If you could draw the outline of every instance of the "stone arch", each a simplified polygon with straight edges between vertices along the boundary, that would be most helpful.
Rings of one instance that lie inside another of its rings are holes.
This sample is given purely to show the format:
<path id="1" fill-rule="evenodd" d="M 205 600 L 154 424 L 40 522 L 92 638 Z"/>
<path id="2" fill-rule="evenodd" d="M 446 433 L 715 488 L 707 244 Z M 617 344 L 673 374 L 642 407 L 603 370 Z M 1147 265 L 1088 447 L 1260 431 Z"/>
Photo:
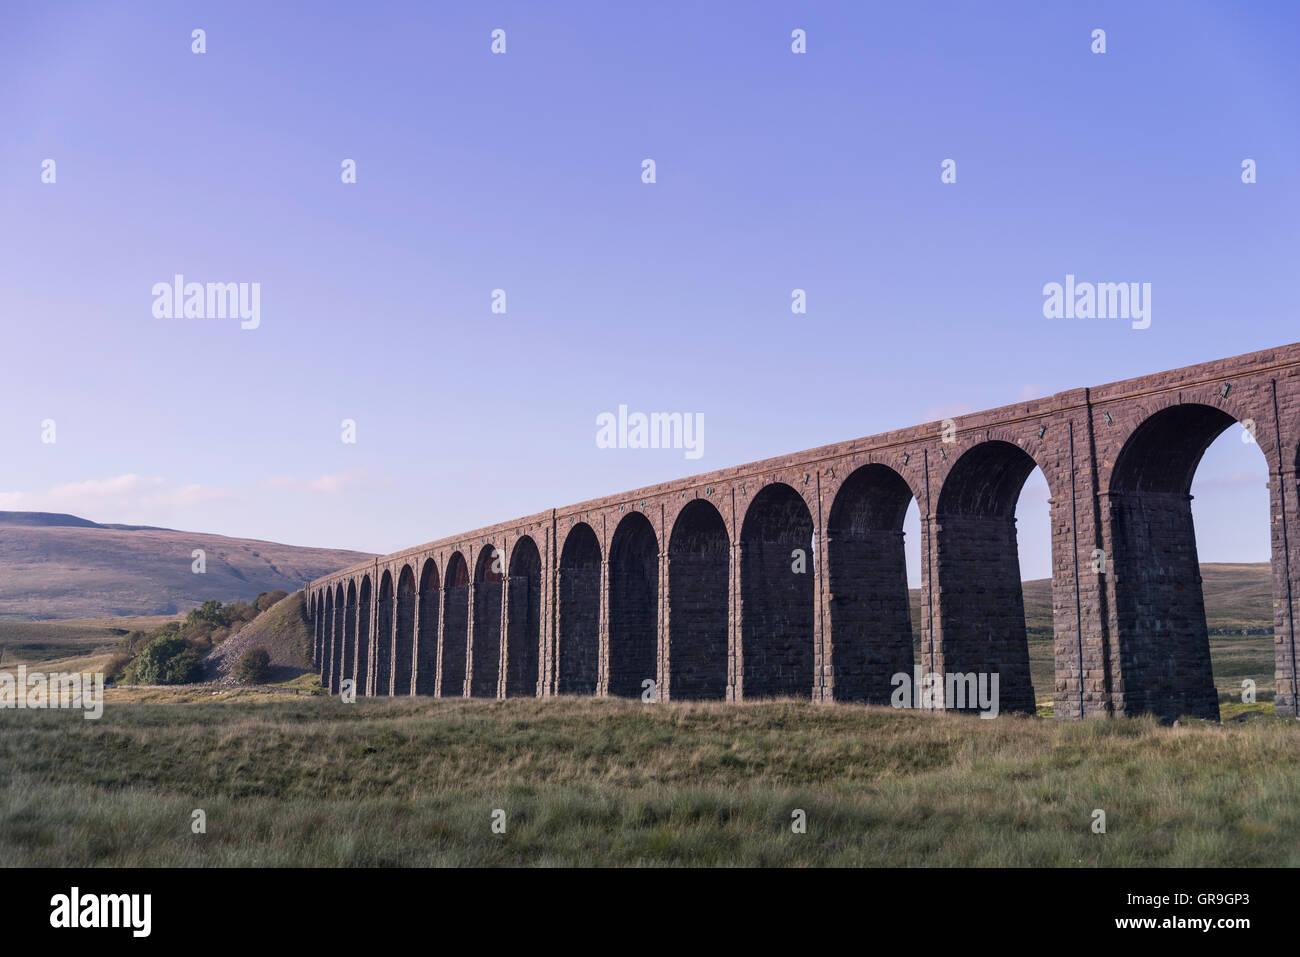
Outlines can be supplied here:
<path id="1" fill-rule="evenodd" d="M 396 600 L 396 626 L 394 638 L 394 645 L 392 695 L 407 696 L 412 693 L 412 672 L 415 641 L 415 612 L 417 596 L 414 570 L 411 564 L 405 564 L 402 569 L 399 578 Z"/>
<path id="2" fill-rule="evenodd" d="M 356 687 L 358 695 L 365 695 L 369 693 L 368 684 L 371 646 L 372 584 L 371 577 L 368 573 L 362 579 L 359 591 L 356 650 Z"/>
<path id="3" fill-rule="evenodd" d="M 308 608 L 312 631 L 312 664 L 318 668 L 320 664 L 320 654 L 319 650 L 320 640 L 320 618 L 319 595 L 318 591 L 311 591 L 309 597 Z"/>
<path id="4" fill-rule="evenodd" d="M 393 628 L 395 617 L 395 593 L 392 571 L 386 568 L 382 574 L 379 595 L 377 632 L 374 637 L 375 651 L 374 679 L 372 683 L 372 693 L 376 696 L 385 696 L 390 694 L 391 684 L 391 652 Z"/>
<path id="5" fill-rule="evenodd" d="M 438 566 L 431 556 L 423 564 L 418 591 L 419 625 L 416 640 L 416 659 L 415 694 L 420 695 L 432 695 L 436 694 L 437 642 L 441 589 Z"/>
<path id="6" fill-rule="evenodd" d="M 741 526 L 741 637 L 743 668 L 742 695 L 747 699 L 770 697 L 812 697 L 814 679 L 815 585 L 813 519 L 806 502 L 794 488 L 781 482 L 762 487 L 748 506 Z"/>
<path id="7" fill-rule="evenodd" d="M 723 700 L 726 696 L 728 680 L 729 624 L 730 539 L 724 518 L 707 499 L 698 498 L 689 502 L 676 516 L 668 544 L 668 693 L 672 699 Z"/>
<path id="8" fill-rule="evenodd" d="M 1039 465 L 1029 452 L 1014 443 L 998 438 L 977 443 L 959 456 L 944 478 L 937 497 L 935 520 L 939 646 L 934 671 L 943 674 L 985 674 L 998 676 L 998 710 L 1035 713 L 1036 705 L 1031 676 L 1016 528 L 1016 507 L 1025 482 Z M 976 710 L 977 704 L 968 698 L 965 702 L 944 701 L 948 708 L 963 704 L 963 710 Z"/>
<path id="9" fill-rule="evenodd" d="M 859 467 L 842 482 L 831 505 L 827 527 L 828 578 L 831 658 L 834 700 L 889 704 L 894 687 L 893 676 L 899 673 L 911 676 L 914 663 L 911 614 L 902 523 L 915 494 L 900 474 L 887 465 L 871 463 Z"/>
<path id="10" fill-rule="evenodd" d="M 541 613 L 542 562 L 540 551 L 531 536 L 523 536 L 515 543 L 509 564 L 505 693 L 507 697 L 536 696 L 538 692 Z"/>
<path id="11" fill-rule="evenodd" d="M 609 560 L 609 694 L 626 697 L 641 697 L 645 680 L 658 681 L 658 629 L 659 559 L 657 535 L 649 519 L 641 511 L 631 511 L 620 521 L 611 540 Z"/>
<path id="12" fill-rule="evenodd" d="M 325 648 L 326 642 L 326 625 L 325 596 L 323 590 L 318 590 L 316 594 L 316 610 L 317 614 L 316 627 L 316 663 L 318 672 L 323 672 L 327 657 Z"/>
<path id="13" fill-rule="evenodd" d="M 354 579 L 348 581 L 346 596 L 341 678 L 344 680 L 353 679 L 355 689 L 355 676 L 358 598 L 356 583 Z"/>
<path id="14" fill-rule="evenodd" d="M 343 584 L 341 580 L 334 588 L 334 613 L 332 626 L 333 630 L 331 648 L 330 689 L 331 693 L 339 693 L 343 658 L 344 629 L 346 614 L 346 597 Z"/>
<path id="15" fill-rule="evenodd" d="M 443 593 L 443 640 L 440 658 L 440 693 L 442 697 L 461 697 L 465 695 L 466 660 L 468 652 L 468 636 L 470 581 L 466 559 L 460 551 L 455 551 L 447 561 Z"/>
<path id="16" fill-rule="evenodd" d="M 1110 533 L 1114 639 L 1119 676 L 1113 698 L 1116 707 L 1129 714 L 1149 712 L 1170 720 L 1186 714 L 1215 720 L 1219 719 L 1218 697 L 1213 678 L 1192 507 L 1191 485 L 1197 467 L 1211 444 L 1237 420 L 1229 411 L 1203 403 L 1170 404 L 1146 416 L 1125 440 L 1112 467 L 1106 497 Z"/>
<path id="17" fill-rule="evenodd" d="M 319 673 L 323 687 L 328 689 L 330 685 L 330 666 L 332 659 L 332 648 L 333 592 L 331 588 L 327 588 L 324 592 L 321 628 L 321 649 L 319 667 Z"/>
<path id="18" fill-rule="evenodd" d="M 559 639 L 558 644 L 558 676 L 557 689 L 559 694 L 596 694 L 599 677 L 599 628 L 601 573 L 601 551 L 599 541 L 592 527 L 584 522 L 573 526 L 566 537 L 560 558 L 558 590 Z"/>
<path id="19" fill-rule="evenodd" d="M 497 697 L 499 679 L 501 630 L 505 574 L 505 556 L 497 546 L 488 543 L 480 551 L 475 570 L 474 601 L 471 689 L 471 695 L 475 697 Z"/>

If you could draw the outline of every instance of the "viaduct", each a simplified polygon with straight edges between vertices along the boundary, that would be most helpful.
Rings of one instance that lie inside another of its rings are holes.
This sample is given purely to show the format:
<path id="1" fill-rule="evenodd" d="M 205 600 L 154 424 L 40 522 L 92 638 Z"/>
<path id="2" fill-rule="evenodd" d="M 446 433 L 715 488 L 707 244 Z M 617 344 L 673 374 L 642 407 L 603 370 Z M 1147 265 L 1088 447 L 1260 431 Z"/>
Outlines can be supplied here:
<path id="1" fill-rule="evenodd" d="M 1189 491 L 1194 472 L 1207 447 L 1235 422 L 1268 462 L 1277 714 L 1297 715 L 1296 617 L 1300 607 L 1300 344 L 1294 344 L 764 460 L 534 514 L 391 554 L 313 581 L 306 589 L 316 665 L 332 693 L 351 678 L 359 694 L 503 697 L 567 694 L 641 696 L 649 678 L 659 700 L 800 697 L 817 701 L 889 702 L 897 672 L 999 674 L 1001 711 L 1034 711 L 1014 516 L 1019 492 L 1036 465 L 1050 486 L 1055 715 L 1063 719 L 1102 714 L 1218 717 Z M 920 662 L 915 661 L 901 524 L 913 498 L 921 515 Z"/>

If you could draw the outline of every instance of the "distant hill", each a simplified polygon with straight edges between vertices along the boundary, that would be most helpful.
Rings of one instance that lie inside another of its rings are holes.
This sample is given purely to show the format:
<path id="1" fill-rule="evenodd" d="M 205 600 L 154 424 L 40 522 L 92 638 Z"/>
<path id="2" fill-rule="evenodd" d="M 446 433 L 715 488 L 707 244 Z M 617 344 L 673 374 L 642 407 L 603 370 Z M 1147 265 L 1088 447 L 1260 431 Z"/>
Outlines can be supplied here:
<path id="1" fill-rule="evenodd" d="M 40 512 L 0 512 L 0 618 L 19 619 L 83 618 L 134 615 L 167 615 L 185 612 L 210 598 L 225 602 L 254 599 L 259 593 L 281 589 L 293 593 L 315 578 L 373 556 L 364 552 L 306 547 L 144 526 L 99 524 L 77 516 Z M 193 549 L 205 550 L 206 573 L 192 572 Z"/>
<path id="2" fill-rule="evenodd" d="M 1210 634 L 1265 634 L 1271 631 L 1273 619 L 1271 568 L 1269 562 L 1236 564 L 1206 563 L 1201 565 L 1202 588 L 1206 611 L 1206 621 Z M 1028 637 L 1050 639 L 1053 631 L 1051 584 L 1050 578 L 1022 582 L 1022 587 Z M 920 589 L 912 589 L 910 593 L 914 640 L 919 640 L 920 616 Z"/>

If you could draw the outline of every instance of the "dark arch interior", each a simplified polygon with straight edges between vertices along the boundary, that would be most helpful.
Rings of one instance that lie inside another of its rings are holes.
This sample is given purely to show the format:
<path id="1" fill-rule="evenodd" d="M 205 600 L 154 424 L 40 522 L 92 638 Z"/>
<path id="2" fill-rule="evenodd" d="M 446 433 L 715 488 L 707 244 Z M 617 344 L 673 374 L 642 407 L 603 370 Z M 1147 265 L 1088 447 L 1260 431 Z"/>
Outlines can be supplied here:
<path id="1" fill-rule="evenodd" d="M 374 680 L 372 684 L 372 694 L 376 696 L 388 696 L 391 692 L 391 673 L 392 639 L 395 616 L 395 598 L 391 572 L 385 571 L 381 579 L 378 614 L 378 623 L 374 640 L 375 648 Z"/>
<path id="2" fill-rule="evenodd" d="M 443 594 L 443 608 L 444 628 L 440 667 L 441 697 L 460 697 L 465 695 L 466 659 L 468 651 L 469 588 L 469 572 L 465 557 L 457 551 L 448 561 Z"/>
<path id="3" fill-rule="evenodd" d="M 1154 414 L 1135 429 L 1118 456 L 1111 477 L 1109 501 L 1113 534 L 1111 568 L 1113 572 L 1120 680 L 1116 682 L 1116 705 L 1130 713 L 1151 712 L 1168 719 L 1189 715 L 1218 720 L 1218 696 L 1214 685 L 1190 493 L 1194 472 L 1206 450 L 1235 420 L 1228 413 L 1205 405 L 1172 406 Z"/>
<path id="4" fill-rule="evenodd" d="M 1015 518 L 1016 505 L 1026 481 L 1037 465 L 1019 446 L 1004 441 L 987 441 L 962 454 L 944 480 L 937 504 L 938 595 L 942 621 L 941 649 L 943 674 L 998 675 L 999 710 L 1035 713 L 1036 707 L 1030 669 Z M 963 704 L 963 710 L 976 710 L 978 702 L 945 702 L 949 708 Z"/>
<path id="5" fill-rule="evenodd" d="M 507 644 L 505 693 L 507 697 L 534 696 L 538 694 L 542 570 L 541 555 L 532 537 L 524 536 L 515 544 L 509 567 L 508 588 Z"/>
<path id="6" fill-rule="evenodd" d="M 1168 408 L 1154 414 L 1135 429 L 1118 456 L 1112 473 L 1111 486 L 1112 491 L 1164 493 L 1182 495 L 1189 494 L 1196 467 L 1213 441 L 1235 421 L 1231 415 L 1213 407 L 1201 405 L 1183 405 Z"/>
<path id="7" fill-rule="evenodd" d="M 318 593 L 313 593 L 310 600 L 310 618 L 312 625 L 312 662 L 318 673 L 321 662 L 320 647 L 321 625 L 321 606 Z"/>
<path id="8" fill-rule="evenodd" d="M 939 516 L 954 515 L 1008 518 L 1014 520 L 1016 505 L 1025 482 L 1037 465 L 1032 458 L 1015 444 L 994 440 L 975 446 L 961 456 L 943 483 L 936 511 Z"/>
<path id="9" fill-rule="evenodd" d="M 323 612 L 321 624 L 321 656 L 320 675 L 323 687 L 329 689 L 331 680 L 331 669 L 333 657 L 332 645 L 333 641 L 333 624 L 334 612 L 333 589 L 327 589 L 324 594 L 323 603 Z"/>
<path id="10" fill-rule="evenodd" d="M 498 547 L 488 544 L 481 549 L 476 565 L 474 600 L 471 694 L 476 697 L 496 697 L 501 650 L 500 646 L 505 558 Z"/>
<path id="11" fill-rule="evenodd" d="M 911 676 L 914 663 L 911 619 L 902 521 L 913 498 L 910 487 L 896 472 L 884 465 L 869 464 L 854 471 L 840 488 L 832 505 L 827 526 L 834 699 L 888 704 L 895 686 L 891 678 L 899 672 Z"/>
<path id="12" fill-rule="evenodd" d="M 369 660 L 371 644 L 371 611 L 372 589 L 371 580 L 368 575 L 363 578 L 359 595 L 359 603 L 357 637 L 356 678 L 357 695 L 368 695 L 367 681 L 369 674 Z"/>
<path id="13" fill-rule="evenodd" d="M 436 688 L 437 643 L 440 589 L 438 569 L 434 561 L 430 558 L 424 564 L 421 576 L 417 600 L 419 609 L 418 632 L 416 639 L 416 661 L 415 694 L 420 695 L 434 695 Z"/>
<path id="14" fill-rule="evenodd" d="M 669 696 L 674 699 L 722 700 L 726 696 L 728 672 L 730 542 L 724 520 L 715 507 L 705 499 L 695 499 L 687 504 L 677 516 L 669 539 L 668 558 L 669 597 L 668 622 L 669 627 L 668 672 Z"/>
<path id="15" fill-rule="evenodd" d="M 645 680 L 657 681 L 658 634 L 658 542 L 653 526 L 643 513 L 633 512 L 625 516 L 616 528 L 610 547 L 609 693 L 616 696 L 641 697 Z"/>
<path id="16" fill-rule="evenodd" d="M 393 677 L 393 695 L 404 696 L 411 694 L 412 671 L 413 663 L 416 596 L 414 572 L 410 565 L 405 565 L 401 572 L 397 591 L 396 630 L 394 638 Z"/>
<path id="17" fill-rule="evenodd" d="M 347 621 L 347 597 L 343 590 L 343 584 L 339 583 L 338 588 L 334 590 L 334 642 L 330 660 L 329 687 L 331 693 L 337 694 L 342 687 L 343 667 L 343 636 Z"/>
<path id="18" fill-rule="evenodd" d="M 811 515 L 801 496 L 792 487 L 779 483 L 766 486 L 755 497 L 745 515 L 741 535 L 741 559 L 743 695 L 746 699 L 783 696 L 811 697 L 813 688 L 815 607 L 813 528 Z"/>
<path id="19" fill-rule="evenodd" d="M 348 585 L 345 610 L 343 652 L 341 676 L 343 680 L 353 679 L 355 685 L 357 614 L 358 610 L 356 582 L 351 580 Z"/>
<path id="20" fill-rule="evenodd" d="M 561 554 L 559 573 L 559 615 L 558 694 L 594 694 L 597 689 L 601 562 L 599 541 L 589 525 L 580 522 L 570 530 Z"/>

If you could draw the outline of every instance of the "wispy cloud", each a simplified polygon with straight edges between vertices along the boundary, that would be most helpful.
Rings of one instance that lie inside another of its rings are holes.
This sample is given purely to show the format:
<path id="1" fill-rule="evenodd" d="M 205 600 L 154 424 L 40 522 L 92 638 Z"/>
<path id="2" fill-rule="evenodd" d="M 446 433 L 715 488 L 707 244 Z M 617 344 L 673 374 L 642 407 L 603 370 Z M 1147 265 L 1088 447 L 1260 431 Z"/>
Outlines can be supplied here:
<path id="1" fill-rule="evenodd" d="M 188 507 L 202 503 L 236 498 L 228 488 L 193 483 L 178 485 L 163 477 L 127 473 L 107 478 L 97 478 L 58 484 L 44 490 L 0 492 L 0 509 L 13 510 L 68 512 L 92 518 L 104 518 L 107 513 L 128 514 L 164 507 Z"/>
<path id="2" fill-rule="evenodd" d="M 353 469 L 335 473 L 327 473 L 311 478 L 303 478 L 295 476 L 274 476 L 266 479 L 263 484 L 270 488 L 305 491 L 328 495 L 338 494 L 358 489 L 370 484 L 365 469 Z"/>

